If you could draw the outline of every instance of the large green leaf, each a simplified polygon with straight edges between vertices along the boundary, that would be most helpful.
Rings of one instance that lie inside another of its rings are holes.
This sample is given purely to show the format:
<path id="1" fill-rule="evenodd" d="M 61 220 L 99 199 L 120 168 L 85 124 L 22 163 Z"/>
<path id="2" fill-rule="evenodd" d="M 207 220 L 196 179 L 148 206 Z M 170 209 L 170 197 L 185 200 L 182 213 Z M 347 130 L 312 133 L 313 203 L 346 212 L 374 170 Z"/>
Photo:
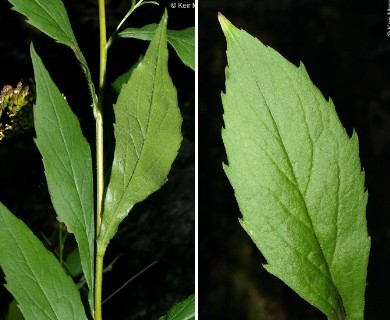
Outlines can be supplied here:
<path id="1" fill-rule="evenodd" d="M 167 41 L 171 44 L 183 63 L 189 67 L 193 70 L 195 69 L 195 28 L 191 27 L 186 29 L 180 30 L 167 30 Z M 143 40 L 151 40 L 158 26 L 157 24 L 150 24 L 144 26 L 140 28 L 128 28 L 119 33 L 116 37 L 129 38 L 133 38 Z"/>
<path id="2" fill-rule="evenodd" d="M 36 143 L 42 155 L 49 190 L 54 207 L 60 221 L 65 223 L 69 232 L 73 232 L 78 243 L 81 261 L 86 280 L 90 291 L 90 302 L 92 307 L 94 286 L 94 238 L 95 240 L 93 181 L 92 164 L 90 147 L 83 135 L 78 120 L 56 86 L 51 79 L 41 60 L 31 45 L 31 55 L 33 63 L 36 85 L 36 104 L 34 108 L 34 121 L 37 138 Z"/>
<path id="3" fill-rule="evenodd" d="M 26 320 L 52 320 L 87 319 L 80 297 L 78 290 L 70 277 L 66 274 L 56 258 L 50 253 L 23 222 L 17 218 L 5 207 L 0 202 L 0 265 L 4 272 L 7 282 L 6 287 L 16 299 L 21 310 Z"/>
<path id="4" fill-rule="evenodd" d="M 331 100 L 327 101 L 312 83 L 303 65 L 298 68 L 286 60 L 282 56 L 247 33 L 234 27 L 227 19 L 220 15 L 219 19 L 227 41 L 228 67 L 226 71 L 226 94 L 222 95 L 225 127 L 222 133 L 228 159 L 225 171 L 233 187 L 243 217 L 240 222 L 267 260 L 266 269 L 278 277 L 305 299 L 326 314 L 329 319 L 354 319 L 363 319 L 364 307 L 364 297 L 370 240 L 367 233 L 365 214 L 367 195 L 364 189 L 364 178 L 358 154 L 358 139 L 355 132 L 349 137 L 339 120 Z"/>
<path id="5" fill-rule="evenodd" d="M 123 85 L 114 109 L 116 121 L 114 129 L 116 143 L 111 175 L 105 198 L 101 229 L 98 241 L 100 250 L 104 251 L 109 241 L 114 235 L 119 224 L 135 204 L 143 200 L 162 186 L 165 182 L 173 161 L 177 154 L 181 140 L 181 125 L 182 121 L 177 102 L 177 93 L 168 72 L 168 54 L 166 38 L 166 32 L 167 14 L 165 13 L 144 58 L 133 71 L 127 84 Z"/>
<path id="6" fill-rule="evenodd" d="M 159 319 L 160 320 L 194 320 L 195 318 L 195 294 L 192 294 L 191 296 L 172 307 L 167 314 Z"/>
<path id="7" fill-rule="evenodd" d="M 72 30 L 66 10 L 61 0 L 8 0 L 13 5 L 13 9 L 24 15 L 28 18 L 28 22 L 57 41 L 66 45 L 76 45 L 76 40 Z"/>

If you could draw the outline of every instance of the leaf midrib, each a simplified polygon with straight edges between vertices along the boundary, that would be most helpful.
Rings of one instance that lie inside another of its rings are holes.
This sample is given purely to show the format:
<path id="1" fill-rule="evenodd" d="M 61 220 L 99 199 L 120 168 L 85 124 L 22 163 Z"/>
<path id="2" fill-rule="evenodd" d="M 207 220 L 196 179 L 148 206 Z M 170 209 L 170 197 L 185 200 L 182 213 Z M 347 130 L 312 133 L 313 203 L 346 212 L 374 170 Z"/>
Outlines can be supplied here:
<path id="1" fill-rule="evenodd" d="M 89 259 L 84 259 L 81 261 L 85 260 L 84 263 L 87 262 L 87 263 L 89 268 L 88 273 L 90 274 L 92 268 L 92 264 L 88 262 L 92 261 L 90 258 L 92 257 L 90 249 L 90 243 L 87 231 L 87 227 L 86 214 L 86 210 L 83 202 L 81 198 L 81 194 L 79 188 L 79 184 L 77 183 L 78 179 L 73 178 L 78 176 L 75 171 L 71 157 L 71 153 L 69 152 L 68 143 L 63 134 L 63 129 L 59 129 L 65 148 L 70 160 L 70 166 L 72 171 L 72 181 L 75 188 L 77 192 L 78 200 L 79 205 L 82 211 L 82 220 L 83 218 L 85 229 L 77 212 L 74 212 L 74 215 L 79 223 L 83 232 L 80 234 L 87 239 L 86 240 L 88 251 Z M 57 111 L 55 107 L 54 100 L 52 96 L 52 91 L 48 90 L 49 86 L 46 77 L 42 73 L 41 69 L 41 76 L 44 81 L 46 87 L 47 95 L 49 98 L 53 107 L 54 112 L 56 116 L 57 122 L 59 124 L 59 117 Z M 88 275 L 85 274 L 86 278 L 90 278 L 91 284 L 90 290 L 93 290 L 93 279 Z M 61 125 L 56 127 L 61 128 Z M 79 234 L 79 232 L 76 233 Z"/>
<path id="2" fill-rule="evenodd" d="M 60 16 L 63 23 L 63 27 L 62 25 L 58 23 L 57 19 L 52 15 L 50 14 L 49 10 L 46 9 L 44 5 L 43 6 L 39 0 L 36 0 L 37 5 L 41 7 L 48 15 L 53 21 L 60 29 L 72 44 L 73 43 L 75 42 L 73 35 L 73 33 L 72 31 L 70 38 L 68 32 L 70 30 L 65 30 L 64 27 L 69 25 L 69 24 L 61 13 L 58 15 Z M 66 11 L 65 7 L 63 7 L 65 11 L 66 13 Z M 36 14 L 38 15 L 37 12 Z"/>
<path id="3" fill-rule="evenodd" d="M 150 118 L 151 111 L 153 104 L 154 98 L 155 100 L 154 94 L 155 84 L 152 88 L 152 93 L 150 96 L 149 110 L 145 132 L 145 139 L 143 139 L 139 154 L 135 163 L 133 171 L 127 184 L 125 190 L 127 191 L 131 183 L 136 171 L 138 167 L 138 164 L 142 156 L 146 139 L 148 133 Z M 117 206 L 114 213 L 111 217 L 109 224 L 105 233 L 102 240 L 103 250 L 106 245 L 107 238 L 113 225 L 115 220 L 119 213 L 119 209 L 121 206 L 124 199 L 125 191 L 123 191 Z M 153 79 L 155 80 L 158 67 L 158 63 L 160 58 L 160 51 L 162 50 L 161 45 L 161 35 L 158 39 L 158 52 L 155 61 L 154 75 Z"/>
<path id="4" fill-rule="evenodd" d="M 343 309 L 343 305 L 341 297 L 332 275 L 331 269 L 323 251 L 315 228 L 307 207 L 307 204 L 298 185 L 297 177 L 293 168 L 290 157 L 284 144 L 281 136 L 280 131 L 272 112 L 266 99 L 262 92 L 261 88 L 254 73 L 254 67 L 247 68 L 251 75 L 251 77 L 254 81 L 259 92 L 262 96 L 266 105 L 268 113 L 271 118 L 273 125 L 278 137 L 282 148 L 281 148 L 287 160 L 288 165 L 292 174 L 294 181 L 300 197 L 305 207 L 305 213 L 307 216 L 313 231 L 319 250 L 324 261 L 332 284 L 337 295 L 337 299 L 339 303 L 339 307 Z M 241 51 L 241 57 L 247 60 L 246 62 L 248 66 L 251 66 L 251 62 L 248 58 L 243 48 L 245 44 L 240 44 L 240 42 L 237 46 Z M 335 314 L 338 314 L 337 310 L 334 310 L 332 305 L 328 303 L 328 304 L 335 312 Z M 270 49 L 264 45 L 266 51 Z M 270 73 L 273 73 L 268 66 Z M 309 136 L 311 139 L 310 130 L 309 132 Z M 237 41 L 233 36 L 233 40 Z M 274 79 L 274 77 L 271 78 Z"/>
<path id="5" fill-rule="evenodd" d="M 45 297 L 49 305 L 51 310 L 52 310 L 53 314 L 57 316 L 57 314 L 52 305 L 51 301 L 43 288 L 42 289 L 41 281 L 37 281 L 38 286 L 41 291 Z M 26 265 L 29 265 L 24 252 L 19 246 L 17 246 L 23 257 L 24 261 Z M 29 269 L 34 277 L 36 278 L 34 279 L 40 279 L 36 274 L 34 271 L 34 268 L 29 267 Z M 19 243 L 18 242 L 13 233 L 9 233 L 13 239 L 15 243 Z M 45 312 L 46 314 L 46 310 L 42 310 Z M 48 254 L 50 254 L 49 252 Z"/>

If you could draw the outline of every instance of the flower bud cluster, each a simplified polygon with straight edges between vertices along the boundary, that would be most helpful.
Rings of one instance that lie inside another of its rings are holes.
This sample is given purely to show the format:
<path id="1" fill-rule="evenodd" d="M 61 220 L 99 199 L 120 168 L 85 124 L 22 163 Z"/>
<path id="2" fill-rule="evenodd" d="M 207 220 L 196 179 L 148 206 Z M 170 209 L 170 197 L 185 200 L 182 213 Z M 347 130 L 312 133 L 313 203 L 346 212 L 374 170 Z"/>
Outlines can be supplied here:
<path id="1" fill-rule="evenodd" d="M 21 134 L 32 129 L 33 125 L 33 105 L 35 102 L 35 84 L 33 79 L 22 79 L 14 88 L 10 85 L 5 85 L 0 94 L 0 141 L 4 138 L 10 138 Z"/>

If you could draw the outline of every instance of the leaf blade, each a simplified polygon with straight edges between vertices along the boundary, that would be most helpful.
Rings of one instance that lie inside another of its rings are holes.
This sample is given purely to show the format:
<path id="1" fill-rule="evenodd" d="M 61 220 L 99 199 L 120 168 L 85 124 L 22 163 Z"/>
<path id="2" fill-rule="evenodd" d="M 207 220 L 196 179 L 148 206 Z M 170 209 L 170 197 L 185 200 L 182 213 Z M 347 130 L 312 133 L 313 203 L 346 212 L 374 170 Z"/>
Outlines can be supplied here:
<path id="1" fill-rule="evenodd" d="M 176 90 L 168 73 L 168 55 L 165 29 L 166 31 L 167 15 L 165 12 L 158 29 L 143 59 L 133 71 L 129 81 L 123 86 L 114 109 L 116 120 L 114 131 L 116 144 L 111 175 L 105 198 L 101 229 L 97 245 L 104 251 L 110 240 L 114 235 L 120 222 L 125 218 L 132 207 L 160 188 L 165 182 L 172 163 L 176 156 L 182 139 L 180 130 L 182 121 L 177 102 Z"/>
<path id="2" fill-rule="evenodd" d="M 364 292 L 370 242 L 367 232 L 365 213 L 367 194 L 364 190 L 364 174 L 361 169 L 358 151 L 358 141 L 355 132 L 350 139 L 338 118 L 332 102 L 326 100 L 312 83 L 303 65 L 298 68 L 286 60 L 279 54 L 245 32 L 234 27 L 227 19 L 220 15 L 219 19 L 227 41 L 228 67 L 226 71 L 226 94 L 222 96 L 225 126 L 222 133 L 229 164 L 223 167 L 232 185 L 243 216 L 240 222 L 267 260 L 266 269 L 281 279 L 302 297 L 321 310 L 331 319 L 344 316 L 344 311 L 349 319 L 362 319 L 364 312 Z"/>
<path id="3" fill-rule="evenodd" d="M 94 216 L 94 207 L 92 161 L 90 147 L 82 133 L 78 120 L 72 112 L 68 104 L 50 77 L 41 60 L 31 45 L 31 55 L 33 63 L 36 85 L 36 91 L 37 99 L 34 108 L 34 123 L 37 137 L 35 142 L 43 158 L 45 173 L 52 202 L 59 220 L 65 223 L 69 232 L 74 233 L 79 249 L 82 267 L 90 292 L 90 304 L 92 309 L 93 303 L 94 281 L 94 241 L 95 237 Z"/>
<path id="4" fill-rule="evenodd" d="M 179 57 L 185 65 L 189 67 L 193 70 L 195 70 L 195 28 L 191 27 L 186 29 L 178 30 L 167 30 L 167 39 L 174 49 Z M 127 28 L 118 34 L 117 37 L 124 38 L 133 38 L 141 40 L 151 40 L 157 28 L 158 24 L 150 24 L 144 26 L 140 28 Z"/>
<path id="5" fill-rule="evenodd" d="M 18 305 L 26 320 L 48 320 L 57 319 L 61 320 L 70 319 L 87 319 L 78 291 L 71 278 L 67 276 L 57 260 L 43 245 L 23 222 L 15 217 L 4 205 L 0 203 L 0 264 L 6 276 L 7 283 L 6 286 L 18 302 Z"/>
<path id="6" fill-rule="evenodd" d="M 12 9 L 24 15 L 28 18 L 28 22 L 57 41 L 66 45 L 76 45 L 76 40 L 65 8 L 61 0 L 47 0 L 43 1 L 33 0 L 26 1 L 22 0 L 8 0 L 13 5 Z"/>
<path id="7" fill-rule="evenodd" d="M 193 70 L 195 70 L 195 28 L 192 27 L 181 30 L 167 30 L 167 36 L 168 42 L 171 44 L 182 61 L 182 62 Z"/>
<path id="8" fill-rule="evenodd" d="M 195 294 L 192 294 L 186 299 L 173 306 L 165 316 L 161 317 L 160 316 L 160 320 L 191 320 L 195 319 Z"/>

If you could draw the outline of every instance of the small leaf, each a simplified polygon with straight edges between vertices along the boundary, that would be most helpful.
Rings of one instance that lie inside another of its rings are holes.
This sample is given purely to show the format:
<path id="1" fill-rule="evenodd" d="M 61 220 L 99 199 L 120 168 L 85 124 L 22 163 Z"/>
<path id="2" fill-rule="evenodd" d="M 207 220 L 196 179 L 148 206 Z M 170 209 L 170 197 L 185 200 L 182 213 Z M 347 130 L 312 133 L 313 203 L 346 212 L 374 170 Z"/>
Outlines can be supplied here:
<path id="1" fill-rule="evenodd" d="M 22 313 L 21 312 L 17 305 L 17 303 L 15 299 L 14 298 L 10 304 L 9 303 L 8 311 L 6 319 L 9 320 L 25 320 Z"/>
<path id="2" fill-rule="evenodd" d="M 167 30 L 167 41 L 171 44 L 178 55 L 182 62 L 193 70 L 195 69 L 195 28 L 191 27 L 186 29 L 180 30 Z M 127 38 L 133 38 L 141 40 L 151 40 L 157 28 L 158 24 L 150 24 L 144 26 L 140 28 L 128 28 L 119 33 L 116 37 Z"/>
<path id="3" fill-rule="evenodd" d="M 193 294 L 190 296 L 185 300 L 179 303 L 170 309 L 166 316 L 160 317 L 160 319 L 158 320 L 191 320 L 195 319 L 195 295 Z"/>
<path id="4" fill-rule="evenodd" d="M 79 122 L 60 92 L 51 79 L 41 60 L 31 45 L 31 55 L 33 63 L 36 83 L 36 104 L 34 108 L 34 121 L 37 137 L 35 141 L 42 155 L 49 190 L 54 207 L 60 221 L 65 223 L 69 232 L 74 233 L 79 249 L 81 261 L 84 273 L 90 292 L 90 303 L 92 308 L 94 285 L 94 241 L 95 237 L 94 220 L 94 205 L 92 164 L 90 146 L 82 134 Z"/>
<path id="5" fill-rule="evenodd" d="M 114 271 L 113 270 L 113 268 L 115 264 L 119 259 L 122 255 L 121 253 L 119 256 L 118 254 L 118 256 L 114 258 L 114 260 L 110 263 L 103 269 L 103 273 L 110 272 Z"/>
<path id="6" fill-rule="evenodd" d="M 144 199 L 157 190 L 166 182 L 168 173 L 177 154 L 182 139 L 180 130 L 182 121 L 177 102 L 177 96 L 176 91 L 168 72 L 168 53 L 165 33 L 167 20 L 167 14 L 165 13 L 144 58 L 133 71 L 129 81 L 123 86 L 114 109 L 116 120 L 114 129 L 116 144 L 111 175 L 105 198 L 101 229 L 98 241 L 99 250 L 104 251 L 108 243 L 115 233 L 119 224 L 125 217 L 133 206 Z"/>
<path id="7" fill-rule="evenodd" d="M 186 29 L 180 30 L 167 30 L 167 36 L 168 42 L 171 44 L 182 61 L 182 62 L 193 70 L 195 70 L 195 28 L 191 27 Z"/>
<path id="8" fill-rule="evenodd" d="M 116 35 L 116 37 L 121 38 L 131 38 L 148 41 L 152 40 L 153 37 L 158 27 L 158 24 L 148 24 L 150 25 L 146 25 L 139 28 L 127 28 L 122 31 Z M 168 29 L 167 32 L 168 34 Z"/>
<path id="9" fill-rule="evenodd" d="M 355 132 L 349 137 L 338 118 L 332 101 L 327 101 L 311 81 L 303 65 L 298 68 L 275 51 L 244 31 L 236 28 L 221 14 L 219 19 L 227 41 L 228 67 L 226 71 L 226 94 L 222 95 L 225 127 L 222 132 L 223 139 L 228 157 L 228 165 L 224 169 L 234 189 L 236 198 L 243 216 L 240 222 L 267 260 L 266 269 L 282 280 L 302 297 L 326 314 L 329 319 L 363 319 L 364 309 L 364 297 L 370 240 L 367 233 L 365 214 L 367 195 L 364 189 L 364 174 L 361 169 L 358 151 L 358 139 Z"/>
<path id="10" fill-rule="evenodd" d="M 82 274 L 82 269 L 80 257 L 79 250 L 80 249 L 76 248 L 67 256 L 65 263 L 64 262 L 65 266 L 69 273 L 72 277 L 76 277 Z"/>
<path id="11" fill-rule="evenodd" d="M 28 22 L 57 41 L 66 45 L 75 45 L 76 41 L 66 10 L 61 0 L 47 0 L 43 1 L 39 0 L 8 0 L 12 4 L 14 10 L 24 15 L 28 18 Z"/>
<path id="12" fill-rule="evenodd" d="M 111 85 L 111 87 L 118 96 L 122 88 L 122 86 L 128 82 L 132 73 L 134 69 L 138 64 L 138 63 L 142 61 L 143 57 L 142 55 L 137 62 L 127 71 L 118 77 Z"/>
<path id="13" fill-rule="evenodd" d="M 80 294 L 72 280 L 65 272 L 53 254 L 49 252 L 24 223 L 9 212 L 7 208 L 0 203 L 0 265 L 4 272 L 7 282 L 6 287 L 18 302 L 18 305 L 26 320 L 50 320 L 87 319 L 80 297 Z"/>

